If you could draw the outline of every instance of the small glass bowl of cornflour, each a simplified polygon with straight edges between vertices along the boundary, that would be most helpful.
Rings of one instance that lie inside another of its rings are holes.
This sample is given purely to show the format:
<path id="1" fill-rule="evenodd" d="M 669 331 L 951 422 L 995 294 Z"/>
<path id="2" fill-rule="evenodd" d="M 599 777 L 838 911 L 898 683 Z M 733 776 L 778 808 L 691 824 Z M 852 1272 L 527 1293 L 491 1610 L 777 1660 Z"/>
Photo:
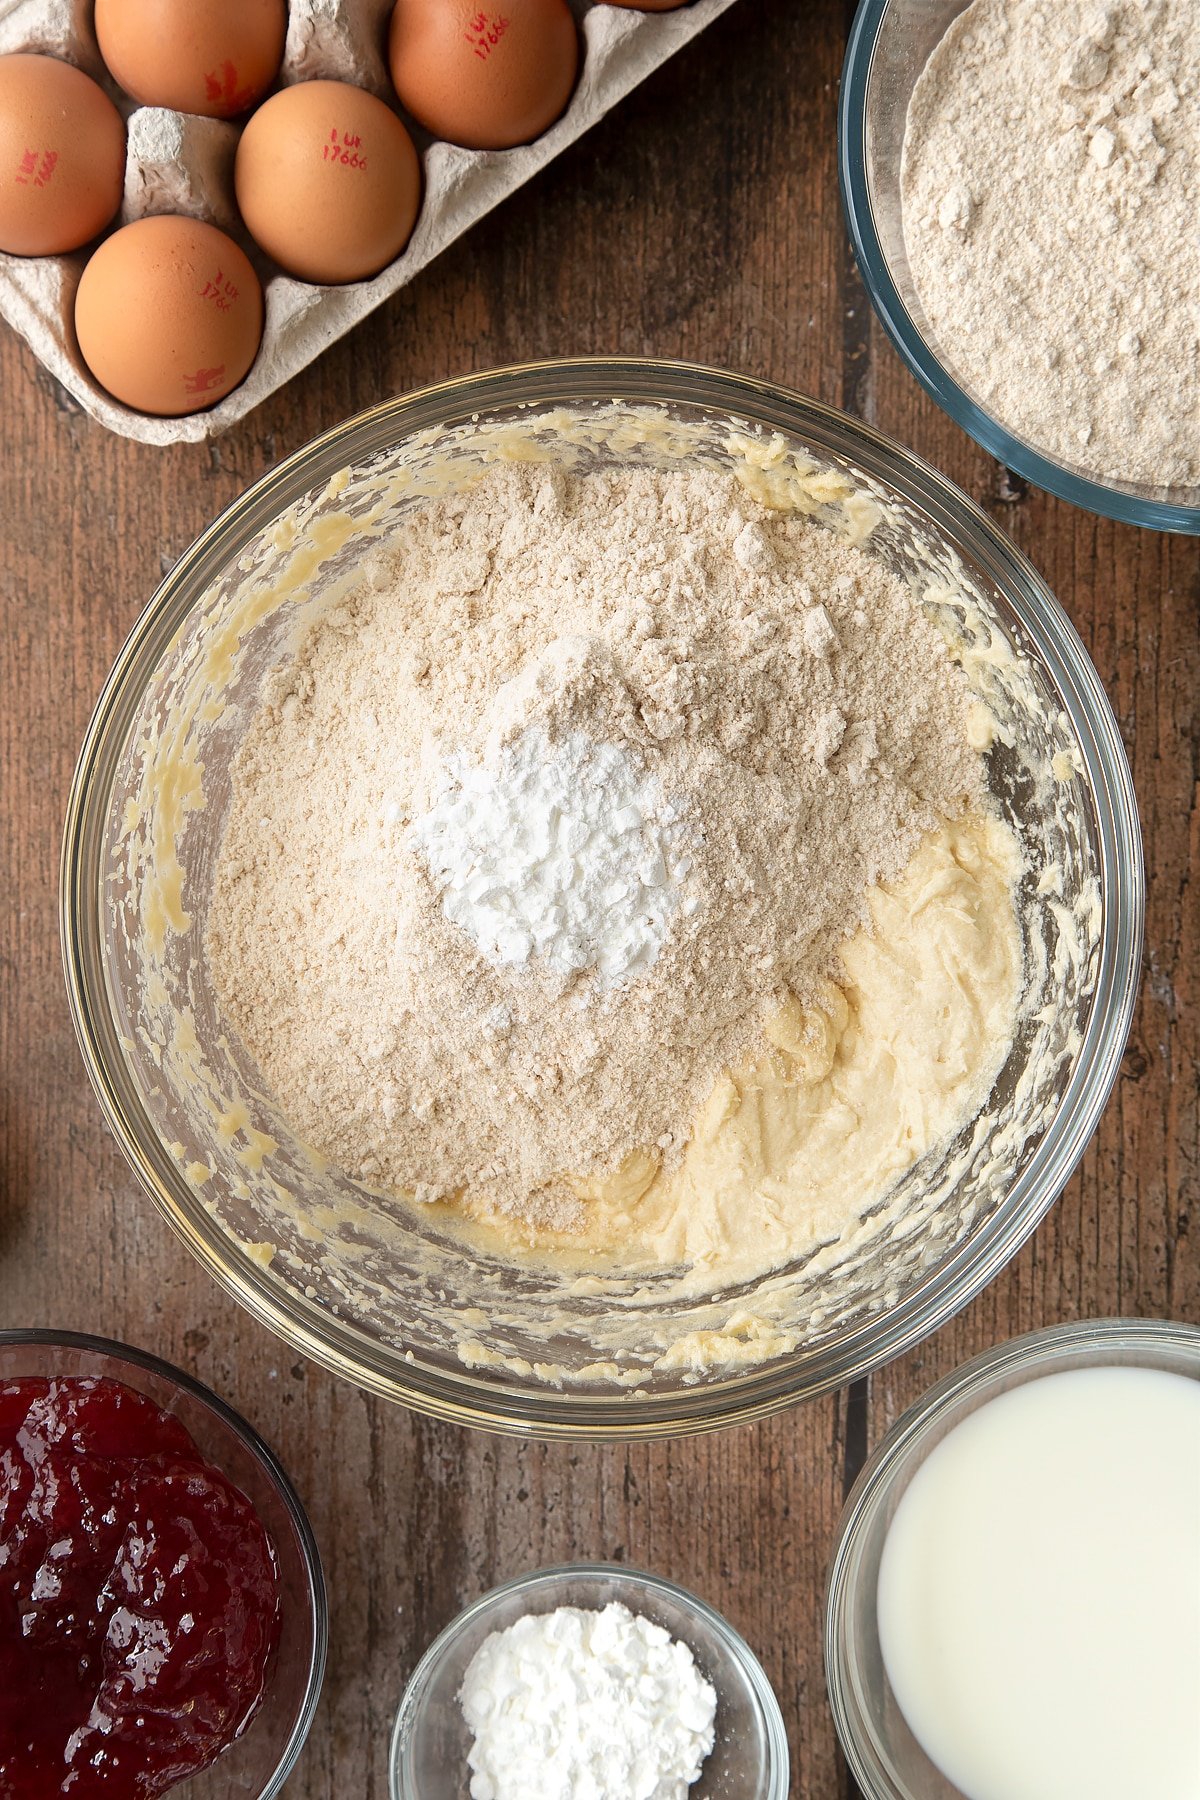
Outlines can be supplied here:
<path id="1" fill-rule="evenodd" d="M 872 305 L 907 368 L 948 415 L 1001 463 L 1040 488 L 1099 515 L 1154 529 L 1200 534 L 1194 342 L 1179 250 L 1194 208 L 1195 155 L 1184 105 L 1195 106 L 1194 82 L 1180 76 L 1177 49 L 1156 59 L 1156 9 L 1124 8 L 1150 36 L 1140 48 L 1122 44 L 1120 8 L 1010 6 L 986 0 L 862 0 L 850 33 L 839 98 L 839 171 L 848 230 Z M 1194 90 L 1181 105 L 1172 76 Z M 1168 158 L 1170 192 L 1156 163 Z"/>
<path id="2" fill-rule="evenodd" d="M 337 1373 L 389 1398 L 458 1422 L 554 1437 L 671 1436 L 748 1420 L 852 1379 L 934 1331 L 1002 1268 L 1045 1215 L 1088 1143 L 1118 1070 L 1137 986 L 1144 893 L 1136 804 L 1120 735 L 1097 674 L 1059 604 L 1012 543 L 948 481 L 866 426 L 814 402 L 744 378 L 675 364 L 599 359 L 493 371 L 385 403 L 317 439 L 254 485 L 187 552 L 142 613 L 97 704 L 72 786 L 63 857 L 62 924 L 69 997 L 87 1068 L 109 1123 L 143 1186 L 208 1270 L 261 1321 Z M 708 470 L 747 489 L 754 503 L 839 536 L 885 566 L 950 646 L 989 721 L 984 772 L 992 806 L 1021 849 L 1016 911 L 1025 981 L 1017 1029 L 986 1099 L 951 1137 L 906 1168 L 876 1206 L 754 1279 L 691 1281 L 690 1266 L 639 1273 L 519 1254 L 434 1207 L 351 1178 L 297 1134 L 219 1006 L 202 949 L 236 759 L 270 676 L 310 621 L 337 607 L 408 510 L 430 496 L 468 488 L 498 460 L 573 470 Z"/>
<path id="3" fill-rule="evenodd" d="M 712 1746 L 687 1790 L 688 1800 L 788 1800 L 790 1767 L 787 1736 L 778 1702 L 756 1655 L 724 1618 L 703 1601 L 664 1578 L 618 1565 L 579 1563 L 523 1575 L 491 1590 L 457 1616 L 427 1650 L 406 1686 L 393 1731 L 389 1768 L 391 1800 L 422 1800 L 436 1792 L 440 1800 L 469 1800 L 473 1734 L 463 1710 L 464 1681 L 478 1652 L 488 1640 L 530 1618 L 571 1608 L 593 1616 L 614 1605 L 624 1609 L 635 1625 L 647 1621 L 690 1652 L 696 1674 L 709 1688 Z M 620 1687 L 610 1666 L 595 1677 L 602 1689 Z M 550 1727 L 545 1737 L 559 1745 L 559 1771 L 566 1763 L 561 1734 Z M 571 1682 L 587 1690 L 587 1666 L 572 1667 Z M 530 1736 L 538 1731 L 537 1719 L 529 1720 Z M 533 1667 L 527 1660 L 520 1685 Z"/>
<path id="4" fill-rule="evenodd" d="M 888 1432 L 858 1477 L 843 1513 L 826 1593 L 825 1664 L 835 1723 L 855 1780 L 869 1800 L 1123 1800 L 1130 1794 L 1200 1795 L 1195 1697 L 1200 1659 L 1200 1328 L 1170 1321 L 1115 1319 L 1058 1325 L 997 1346 L 936 1383 Z"/>

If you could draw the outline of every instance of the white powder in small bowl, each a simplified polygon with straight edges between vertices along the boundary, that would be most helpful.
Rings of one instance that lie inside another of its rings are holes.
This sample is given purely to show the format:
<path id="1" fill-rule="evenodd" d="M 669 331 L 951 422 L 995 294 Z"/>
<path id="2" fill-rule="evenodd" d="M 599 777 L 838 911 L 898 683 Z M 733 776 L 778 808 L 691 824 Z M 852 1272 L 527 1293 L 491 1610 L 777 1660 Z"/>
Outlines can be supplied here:
<path id="1" fill-rule="evenodd" d="M 485 1639 L 467 1667 L 460 1696 L 463 1714 L 475 1738 L 469 1755 L 472 1800 L 653 1800 L 683 1800 L 715 1742 L 716 1693 L 697 1667 L 690 1649 L 658 1625 L 614 1601 L 599 1611 L 564 1606 L 546 1614 L 528 1615 Z"/>

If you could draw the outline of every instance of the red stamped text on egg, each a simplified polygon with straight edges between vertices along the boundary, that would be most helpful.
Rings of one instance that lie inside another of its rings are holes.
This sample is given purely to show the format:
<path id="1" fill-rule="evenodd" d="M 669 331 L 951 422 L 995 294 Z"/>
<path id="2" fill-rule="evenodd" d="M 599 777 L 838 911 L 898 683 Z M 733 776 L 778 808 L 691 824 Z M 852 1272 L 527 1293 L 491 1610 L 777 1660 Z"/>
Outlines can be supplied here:
<path id="1" fill-rule="evenodd" d="M 480 11 L 470 20 L 464 33 L 465 38 L 471 45 L 475 54 L 485 61 L 509 27 L 510 21 L 506 16 Z"/>
<path id="2" fill-rule="evenodd" d="M 367 157 L 362 148 L 361 135 L 350 132 L 340 132 L 335 128 L 331 128 L 328 139 L 323 146 L 323 160 L 337 166 L 365 170 L 367 166 Z"/>
<path id="3" fill-rule="evenodd" d="M 204 77 L 206 96 L 210 104 L 219 105 L 224 113 L 231 115 L 244 111 L 248 108 L 256 96 L 255 88 L 239 84 L 236 68 L 232 61 L 226 60 L 221 64 L 219 69 L 207 72 Z"/>
<path id="4" fill-rule="evenodd" d="M 29 185 L 39 188 L 45 188 L 49 183 L 59 160 L 59 152 L 50 150 L 40 152 L 27 149 L 22 154 L 19 161 L 15 178 L 16 185 Z"/>
<path id="5" fill-rule="evenodd" d="M 222 364 L 212 367 L 199 369 L 193 373 L 183 377 L 184 391 L 190 395 L 200 395 L 209 392 L 224 379 L 226 365 Z"/>
<path id="6" fill-rule="evenodd" d="M 217 311 L 228 312 L 238 297 L 239 291 L 235 283 L 225 277 L 222 270 L 218 268 L 215 274 L 206 281 L 200 293 L 201 299 L 210 302 Z"/>

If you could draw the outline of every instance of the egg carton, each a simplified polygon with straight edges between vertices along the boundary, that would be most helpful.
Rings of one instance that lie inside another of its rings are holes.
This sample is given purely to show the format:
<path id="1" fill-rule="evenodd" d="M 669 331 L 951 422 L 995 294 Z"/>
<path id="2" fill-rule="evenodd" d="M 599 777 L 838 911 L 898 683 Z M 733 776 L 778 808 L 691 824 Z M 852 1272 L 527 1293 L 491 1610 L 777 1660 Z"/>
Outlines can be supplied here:
<path id="1" fill-rule="evenodd" d="M 31 259 L 0 254 L 0 312 L 86 412 L 115 433 L 152 444 L 204 440 L 229 428 L 409 281 L 446 247 L 600 119 L 613 105 L 735 1 L 697 0 L 677 12 L 651 14 L 580 0 L 568 0 L 581 30 L 582 58 L 579 82 L 564 116 L 531 145 L 499 152 L 473 152 L 435 140 L 402 113 L 422 156 L 425 183 L 422 210 L 405 252 L 372 280 L 335 288 L 308 285 L 283 274 L 259 252 L 240 226 L 234 201 L 233 168 L 239 125 L 135 104 L 111 83 L 100 57 L 93 27 L 93 0 L 0 0 L 0 54 L 34 50 L 70 61 L 100 81 L 128 121 L 128 150 L 121 223 L 158 213 L 179 213 L 212 222 L 238 238 L 264 280 L 265 321 L 262 345 L 247 380 L 208 412 L 170 419 L 142 415 L 120 404 L 96 384 L 80 357 L 73 325 L 74 300 L 86 253 Z M 319 77 L 351 82 L 396 105 L 383 55 L 390 0 L 291 0 L 281 85 Z"/>

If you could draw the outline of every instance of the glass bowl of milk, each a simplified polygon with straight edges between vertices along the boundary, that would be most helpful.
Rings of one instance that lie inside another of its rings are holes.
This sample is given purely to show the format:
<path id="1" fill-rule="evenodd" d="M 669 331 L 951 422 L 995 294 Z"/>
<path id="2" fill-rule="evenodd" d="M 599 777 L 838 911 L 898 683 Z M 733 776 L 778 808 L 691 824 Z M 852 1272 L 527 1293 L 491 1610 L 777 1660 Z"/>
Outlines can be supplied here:
<path id="1" fill-rule="evenodd" d="M 862 1472 L 846 1504 L 829 1578 L 825 1641 L 827 1679 L 837 1730 L 854 1776 L 869 1800 L 1133 1800 L 1137 1796 L 1200 1800 L 1200 1328 L 1142 1319 L 1060 1325 L 999 1346 L 934 1386 L 888 1433 Z"/>

